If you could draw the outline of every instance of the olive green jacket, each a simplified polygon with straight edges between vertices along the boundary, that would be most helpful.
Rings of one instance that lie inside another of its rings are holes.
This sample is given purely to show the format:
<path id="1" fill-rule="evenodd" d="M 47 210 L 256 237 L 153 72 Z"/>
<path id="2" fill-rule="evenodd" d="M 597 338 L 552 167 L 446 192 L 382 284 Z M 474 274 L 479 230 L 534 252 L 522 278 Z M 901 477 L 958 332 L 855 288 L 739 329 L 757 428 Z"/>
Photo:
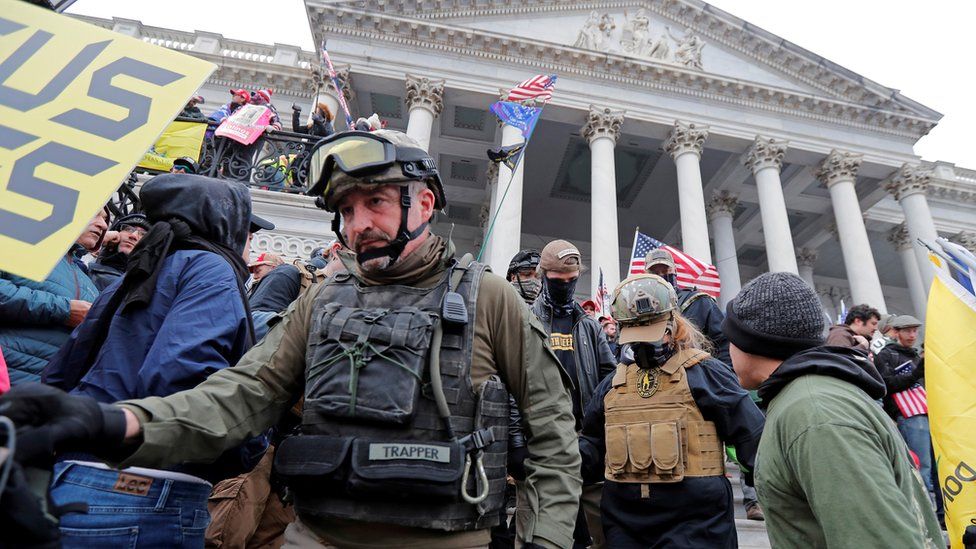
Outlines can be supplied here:
<path id="1" fill-rule="evenodd" d="M 475 318 L 476 325 L 471 376 L 475 388 L 492 375 L 499 374 L 522 410 L 530 457 L 526 462 L 528 509 L 520 510 L 520 526 L 525 540 L 552 547 L 571 547 L 581 485 L 580 460 L 569 393 L 558 361 L 547 345 L 546 333 L 510 285 L 499 277 L 487 271 L 479 289 Z M 234 366 L 215 373 L 198 387 L 162 398 L 154 397 L 122 403 L 142 422 L 142 441 L 134 453 L 121 466 L 165 467 L 182 462 L 208 461 L 271 427 L 303 395 L 306 349 L 312 304 L 325 285 L 314 286 L 284 311 L 282 320 Z M 405 546 L 405 540 L 427 546 L 487 545 L 488 531 L 452 533 L 390 525 L 378 525 L 317 517 L 299 517 L 318 534 L 334 545 L 356 547 Z M 430 267 L 413 280 L 396 281 L 426 288 L 440 280 L 453 251 L 435 236 L 432 242 L 413 253 L 425 252 Z"/>

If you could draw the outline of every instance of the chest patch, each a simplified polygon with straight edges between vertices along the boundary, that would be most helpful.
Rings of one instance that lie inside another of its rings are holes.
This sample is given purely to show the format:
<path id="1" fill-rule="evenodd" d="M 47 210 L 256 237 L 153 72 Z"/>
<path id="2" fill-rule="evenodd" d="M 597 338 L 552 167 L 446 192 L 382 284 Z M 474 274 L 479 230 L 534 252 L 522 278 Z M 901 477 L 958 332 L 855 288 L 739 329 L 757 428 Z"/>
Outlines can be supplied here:
<path id="1" fill-rule="evenodd" d="M 643 398 L 649 398 L 657 392 L 660 384 L 660 379 L 657 373 L 656 369 L 641 369 L 638 374 L 636 387 L 638 395 Z"/>
<path id="2" fill-rule="evenodd" d="M 401 460 L 405 459 L 430 461 L 444 463 L 449 463 L 451 450 L 447 447 L 423 444 L 385 443 L 371 443 L 369 447 L 369 461 Z"/>
<path id="3" fill-rule="evenodd" d="M 550 336 L 550 347 L 555 351 L 574 351 L 574 340 L 572 332 L 567 334 L 554 332 Z"/>

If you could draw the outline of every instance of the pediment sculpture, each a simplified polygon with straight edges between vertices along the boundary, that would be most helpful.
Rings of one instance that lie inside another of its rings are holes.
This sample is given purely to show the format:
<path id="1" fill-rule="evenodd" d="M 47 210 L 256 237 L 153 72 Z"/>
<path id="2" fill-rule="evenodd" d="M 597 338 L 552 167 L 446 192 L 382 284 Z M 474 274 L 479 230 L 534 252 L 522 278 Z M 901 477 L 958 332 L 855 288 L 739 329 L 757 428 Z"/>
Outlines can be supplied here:
<path id="1" fill-rule="evenodd" d="M 608 13 L 600 14 L 597 10 L 591 11 L 573 46 L 596 51 L 618 53 L 662 61 L 700 70 L 702 70 L 702 53 L 705 43 L 702 38 L 689 30 L 679 37 L 667 25 L 656 33 L 652 31 L 651 22 L 645 9 L 641 8 L 631 17 L 624 13 L 625 22 L 618 37 L 614 18 Z"/>

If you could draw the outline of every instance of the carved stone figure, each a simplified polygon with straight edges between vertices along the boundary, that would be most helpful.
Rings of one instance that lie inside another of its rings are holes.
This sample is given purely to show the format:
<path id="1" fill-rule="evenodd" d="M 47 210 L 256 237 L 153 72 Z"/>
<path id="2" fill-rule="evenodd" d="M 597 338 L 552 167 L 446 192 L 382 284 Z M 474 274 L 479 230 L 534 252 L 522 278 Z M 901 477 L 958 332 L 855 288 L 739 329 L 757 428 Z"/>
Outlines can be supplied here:
<path id="1" fill-rule="evenodd" d="M 600 23 L 600 17 L 597 11 L 591 11 L 589 16 L 583 27 L 580 31 L 574 46 L 585 49 L 597 50 L 601 42 Z"/>
<path id="2" fill-rule="evenodd" d="M 649 56 L 651 48 L 651 43 L 649 39 L 650 33 L 650 21 L 646 14 L 645 10 L 642 8 L 637 10 L 636 15 L 625 23 L 621 43 L 624 52 L 635 55 L 644 56 Z"/>
<path id="3" fill-rule="evenodd" d="M 600 42 L 597 49 L 602 51 L 606 51 L 610 49 L 610 42 L 612 33 L 616 26 L 613 19 L 608 12 L 601 15 L 599 27 L 600 35 Z"/>
<path id="4" fill-rule="evenodd" d="M 649 40 L 650 47 L 648 52 L 648 56 L 655 59 L 668 60 L 670 53 L 670 46 L 667 35 L 665 33 L 661 33 L 656 41 Z"/>
<path id="5" fill-rule="evenodd" d="M 700 37 L 690 32 L 685 32 L 684 36 L 679 38 L 674 35 L 668 26 L 666 31 L 677 44 L 674 61 L 681 65 L 697 69 L 702 70 L 701 52 L 705 44 Z"/>

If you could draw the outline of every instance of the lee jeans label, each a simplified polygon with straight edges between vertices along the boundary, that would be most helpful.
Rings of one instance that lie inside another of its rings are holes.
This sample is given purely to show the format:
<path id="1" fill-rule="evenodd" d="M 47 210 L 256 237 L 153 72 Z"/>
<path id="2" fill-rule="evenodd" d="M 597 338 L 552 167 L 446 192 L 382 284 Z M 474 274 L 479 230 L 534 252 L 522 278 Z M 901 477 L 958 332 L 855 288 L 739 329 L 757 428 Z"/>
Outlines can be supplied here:
<path id="1" fill-rule="evenodd" d="M 124 473 L 120 473 L 113 489 L 115 491 L 132 495 L 143 496 L 147 496 L 154 479 L 142 476 Z"/>
<path id="2" fill-rule="evenodd" d="M 396 460 L 400 459 L 423 460 L 444 463 L 450 463 L 450 448 L 445 447 L 422 444 L 380 443 L 373 443 L 369 445 L 369 461 L 382 460 Z"/>

